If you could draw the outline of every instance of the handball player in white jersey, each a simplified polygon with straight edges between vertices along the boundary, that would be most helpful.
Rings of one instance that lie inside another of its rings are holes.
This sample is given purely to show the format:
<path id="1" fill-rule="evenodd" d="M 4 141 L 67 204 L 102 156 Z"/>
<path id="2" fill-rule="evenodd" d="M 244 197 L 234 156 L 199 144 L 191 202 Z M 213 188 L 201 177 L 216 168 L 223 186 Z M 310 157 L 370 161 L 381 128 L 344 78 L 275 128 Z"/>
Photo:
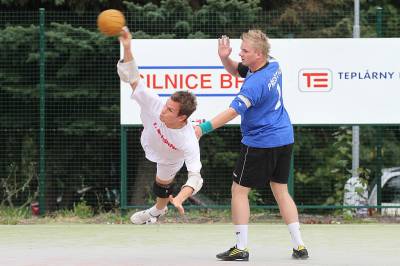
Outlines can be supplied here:
<path id="1" fill-rule="evenodd" d="M 164 104 L 159 96 L 150 89 L 146 87 L 144 81 L 140 79 L 139 73 L 131 51 L 131 41 L 132 37 L 126 26 L 119 39 L 124 49 L 124 58 L 118 62 L 117 68 L 120 79 L 124 82 L 129 83 L 132 89 L 132 93 L 131 98 L 138 103 L 141 109 L 140 115 L 144 129 L 141 136 L 141 143 L 145 152 L 146 158 L 153 162 L 157 163 L 157 172 L 153 186 L 153 191 L 157 198 L 155 205 L 148 209 L 134 213 L 131 217 L 132 224 L 144 224 L 155 223 L 160 216 L 164 215 L 167 211 L 167 206 L 170 201 L 178 210 L 182 215 L 184 211 L 182 204 L 185 200 L 199 191 L 203 185 L 203 180 L 200 174 L 201 167 L 199 143 L 193 127 L 188 121 L 189 116 L 195 111 L 197 105 L 195 96 L 191 93 L 186 91 L 181 91 L 175 92 Z M 188 173 L 188 179 L 176 197 L 172 197 L 173 187 L 173 181 L 177 172 L 181 169 L 185 162 Z"/>

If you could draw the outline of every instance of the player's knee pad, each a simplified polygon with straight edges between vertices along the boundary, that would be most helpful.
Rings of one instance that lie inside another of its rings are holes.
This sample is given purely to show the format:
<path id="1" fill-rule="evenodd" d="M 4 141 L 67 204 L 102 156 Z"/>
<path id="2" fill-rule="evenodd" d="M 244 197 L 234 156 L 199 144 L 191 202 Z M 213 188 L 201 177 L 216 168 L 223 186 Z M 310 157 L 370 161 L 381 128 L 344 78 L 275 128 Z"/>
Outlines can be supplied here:
<path id="1" fill-rule="evenodd" d="M 194 191 L 193 191 L 192 195 L 196 194 L 202 187 L 203 183 L 203 180 L 200 174 L 201 173 L 195 172 L 189 172 L 188 174 L 188 178 L 187 182 L 182 186 L 188 186 L 192 188 L 193 188 Z"/>
<path id="2" fill-rule="evenodd" d="M 163 185 L 158 183 L 155 181 L 153 184 L 153 192 L 157 197 L 162 198 L 168 198 L 173 192 L 174 184 L 172 183 L 167 185 Z"/>

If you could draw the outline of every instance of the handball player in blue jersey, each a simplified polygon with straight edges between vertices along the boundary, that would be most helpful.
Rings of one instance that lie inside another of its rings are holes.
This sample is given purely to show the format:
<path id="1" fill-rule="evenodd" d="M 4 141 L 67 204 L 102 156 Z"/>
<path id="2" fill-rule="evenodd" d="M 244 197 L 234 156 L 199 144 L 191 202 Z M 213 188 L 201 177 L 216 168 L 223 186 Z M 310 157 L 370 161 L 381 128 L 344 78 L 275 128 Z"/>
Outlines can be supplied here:
<path id="1" fill-rule="evenodd" d="M 239 115 L 241 116 L 241 126 L 242 138 L 240 155 L 233 173 L 233 181 L 231 189 L 232 219 L 235 226 L 236 245 L 228 250 L 217 255 L 218 260 L 249 260 L 249 253 L 247 248 L 248 226 L 250 214 L 248 195 L 251 189 L 264 187 L 269 185 L 277 202 L 284 221 L 288 226 L 291 237 L 293 248 L 292 257 L 298 259 L 305 259 L 309 256 L 301 237 L 297 208 L 292 198 L 288 192 L 287 186 L 294 139 L 293 128 L 288 114 L 284 106 L 282 95 L 282 73 L 278 61 L 269 55 L 270 45 L 268 37 L 261 30 L 250 30 L 242 34 L 240 52 L 241 62 L 234 61 L 229 57 L 232 51 L 228 36 L 223 36 L 219 39 L 218 52 L 223 65 L 228 72 L 234 76 L 241 76 L 245 79 L 239 93 L 233 100 L 228 108 L 210 120 L 199 125 L 195 130 L 198 137 L 224 125 Z"/>

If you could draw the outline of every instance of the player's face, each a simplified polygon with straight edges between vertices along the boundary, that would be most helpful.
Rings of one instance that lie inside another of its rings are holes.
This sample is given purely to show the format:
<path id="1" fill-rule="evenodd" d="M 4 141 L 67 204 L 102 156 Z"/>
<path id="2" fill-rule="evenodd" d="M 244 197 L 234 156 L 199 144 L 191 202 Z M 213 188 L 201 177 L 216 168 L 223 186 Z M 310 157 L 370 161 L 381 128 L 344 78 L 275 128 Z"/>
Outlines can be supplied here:
<path id="1" fill-rule="evenodd" d="M 167 125 L 167 127 L 173 126 L 171 127 L 173 127 L 178 124 L 179 124 L 182 119 L 182 115 L 180 116 L 178 115 L 180 110 L 180 104 L 170 99 L 168 99 L 162 110 L 160 114 L 160 120 Z"/>
<path id="2" fill-rule="evenodd" d="M 242 64 L 243 64 L 251 69 L 251 67 L 257 64 L 260 57 L 260 53 L 254 48 L 251 42 L 251 41 L 244 39 L 241 44 L 241 50 L 239 54 L 240 58 L 241 56 Z"/>

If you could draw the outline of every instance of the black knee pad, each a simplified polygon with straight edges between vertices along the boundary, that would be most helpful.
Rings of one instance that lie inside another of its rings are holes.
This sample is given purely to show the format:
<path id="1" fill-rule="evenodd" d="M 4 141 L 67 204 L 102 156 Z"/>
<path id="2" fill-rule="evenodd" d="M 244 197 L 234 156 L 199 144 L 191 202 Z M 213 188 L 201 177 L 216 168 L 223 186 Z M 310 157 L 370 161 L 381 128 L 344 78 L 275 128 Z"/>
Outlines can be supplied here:
<path id="1" fill-rule="evenodd" d="M 162 185 L 158 183 L 155 181 L 153 184 L 153 192 L 157 197 L 162 198 L 167 198 L 173 193 L 173 189 L 174 187 L 173 183 L 166 185 Z"/>

